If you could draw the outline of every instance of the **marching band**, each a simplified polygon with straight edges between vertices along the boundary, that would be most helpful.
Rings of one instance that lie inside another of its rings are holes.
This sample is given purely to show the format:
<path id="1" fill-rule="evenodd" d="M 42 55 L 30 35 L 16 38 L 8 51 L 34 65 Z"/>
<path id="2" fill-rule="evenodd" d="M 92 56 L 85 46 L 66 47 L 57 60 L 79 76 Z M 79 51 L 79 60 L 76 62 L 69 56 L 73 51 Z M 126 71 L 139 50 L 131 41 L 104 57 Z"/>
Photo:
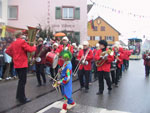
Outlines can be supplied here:
<path id="1" fill-rule="evenodd" d="M 66 108 L 68 101 L 71 107 L 76 106 L 71 96 L 72 90 L 72 77 L 78 75 L 80 86 L 81 92 L 85 87 L 85 93 L 88 93 L 89 87 L 92 77 L 92 72 L 94 72 L 94 79 L 97 80 L 98 78 L 99 87 L 98 92 L 95 94 L 99 95 L 103 94 L 104 88 L 104 78 L 106 81 L 109 93 L 111 93 L 113 83 L 118 88 L 118 82 L 122 75 L 123 65 L 126 71 L 129 66 L 129 57 L 131 54 L 128 49 L 123 47 L 117 42 L 111 47 L 108 47 L 108 43 L 104 40 L 100 40 L 98 44 L 96 44 L 96 47 L 93 51 L 91 48 L 88 41 L 84 41 L 82 45 L 77 46 L 76 43 L 70 44 L 68 37 L 64 36 L 61 41 L 59 40 L 51 40 L 50 44 L 44 44 L 43 38 L 38 38 L 36 46 L 35 45 L 31 45 L 26 42 L 21 38 L 23 34 L 19 33 L 16 36 L 16 40 L 7 48 L 6 53 L 12 56 L 16 70 L 18 74 L 19 80 L 16 98 L 21 102 L 26 102 L 28 101 L 25 95 L 26 73 L 28 65 L 27 56 L 27 52 L 31 52 L 35 51 L 35 54 L 29 59 L 32 61 L 31 64 L 36 66 L 36 75 L 39 88 L 42 85 L 41 76 L 43 80 L 43 85 L 47 84 L 46 83 L 46 78 L 44 69 L 46 65 L 50 67 L 50 77 L 54 82 L 53 86 L 57 89 L 60 85 L 61 91 L 66 101 L 63 106 L 63 110 L 61 110 L 61 113 L 65 113 L 67 109 Z M 150 59 L 150 54 L 146 53 L 143 57 L 145 61 L 146 76 L 150 75 L 149 74 L 149 69 L 150 63 L 146 64 L 146 61 Z M 15 49 L 19 49 L 20 53 L 16 53 Z M 66 84 L 69 83 L 70 85 Z"/>

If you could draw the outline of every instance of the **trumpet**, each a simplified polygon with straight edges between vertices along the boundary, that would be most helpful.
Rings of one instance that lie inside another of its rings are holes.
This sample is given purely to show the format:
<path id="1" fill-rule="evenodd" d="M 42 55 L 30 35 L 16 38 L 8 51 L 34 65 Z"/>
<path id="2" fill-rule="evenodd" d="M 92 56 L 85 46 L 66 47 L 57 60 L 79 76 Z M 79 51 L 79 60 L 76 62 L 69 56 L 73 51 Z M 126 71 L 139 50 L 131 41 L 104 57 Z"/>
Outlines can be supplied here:
<path id="1" fill-rule="evenodd" d="M 107 51 L 102 52 L 100 56 L 102 58 L 99 60 L 95 61 L 96 66 L 99 67 L 103 65 L 107 60 L 108 55 L 109 55 L 113 52 L 111 50 L 107 50 Z"/>

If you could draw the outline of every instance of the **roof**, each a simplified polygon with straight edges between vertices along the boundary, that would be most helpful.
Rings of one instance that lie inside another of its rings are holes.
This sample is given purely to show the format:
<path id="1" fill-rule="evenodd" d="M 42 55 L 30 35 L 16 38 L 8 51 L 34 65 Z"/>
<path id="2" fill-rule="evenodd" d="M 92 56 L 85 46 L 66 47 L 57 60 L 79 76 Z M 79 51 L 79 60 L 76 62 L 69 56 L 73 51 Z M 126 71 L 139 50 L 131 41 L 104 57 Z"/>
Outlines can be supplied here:
<path id="1" fill-rule="evenodd" d="M 142 39 L 138 38 L 130 38 L 127 40 L 133 40 L 142 41 Z"/>
<path id="2" fill-rule="evenodd" d="M 119 36 L 120 35 L 122 34 L 112 26 L 101 17 L 99 16 L 94 20 L 101 19 L 102 20 L 107 24 L 113 29 L 117 32 L 118 32 Z"/>
<path id="3" fill-rule="evenodd" d="M 93 6 L 93 4 L 88 4 L 87 7 L 87 13 L 89 13 L 89 12 Z"/>

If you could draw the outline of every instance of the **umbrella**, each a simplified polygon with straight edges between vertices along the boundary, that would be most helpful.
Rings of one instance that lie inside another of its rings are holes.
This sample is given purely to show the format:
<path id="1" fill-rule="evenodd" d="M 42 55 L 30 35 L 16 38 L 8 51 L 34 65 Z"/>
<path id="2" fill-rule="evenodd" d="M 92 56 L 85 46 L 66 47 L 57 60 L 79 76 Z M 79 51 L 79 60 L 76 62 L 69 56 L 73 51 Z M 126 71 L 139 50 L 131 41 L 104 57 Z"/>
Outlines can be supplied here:
<path id="1" fill-rule="evenodd" d="M 66 34 L 61 32 L 57 33 L 53 36 L 57 37 L 66 36 Z"/>

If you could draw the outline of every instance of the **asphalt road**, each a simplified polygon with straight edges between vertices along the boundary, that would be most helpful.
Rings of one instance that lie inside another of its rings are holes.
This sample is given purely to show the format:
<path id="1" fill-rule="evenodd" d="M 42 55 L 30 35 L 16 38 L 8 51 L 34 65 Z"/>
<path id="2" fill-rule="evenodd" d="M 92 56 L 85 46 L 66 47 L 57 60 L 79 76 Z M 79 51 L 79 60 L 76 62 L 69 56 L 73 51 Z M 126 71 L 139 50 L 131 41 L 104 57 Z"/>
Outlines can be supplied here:
<path id="1" fill-rule="evenodd" d="M 89 93 L 84 93 L 84 91 L 80 91 L 79 88 L 80 88 L 79 83 L 75 77 L 73 84 L 73 97 L 77 104 L 83 106 L 91 106 L 91 110 L 98 108 L 104 108 L 110 110 L 115 110 L 128 112 L 135 113 L 150 113 L 150 78 L 145 78 L 145 74 L 144 70 L 143 61 L 141 60 L 134 60 L 130 61 L 130 66 L 128 71 L 123 73 L 123 77 L 121 79 L 119 83 L 119 88 L 113 87 L 111 94 L 108 94 L 106 83 L 105 86 L 104 94 L 102 95 L 95 95 L 98 90 L 98 81 L 93 82 L 91 86 L 90 87 Z M 32 77 L 28 77 L 28 79 L 26 89 L 26 96 L 32 99 L 32 101 L 26 104 L 22 105 L 16 101 L 15 97 L 17 84 L 17 80 L 10 81 L 8 82 L 4 82 L 0 83 L 0 113 L 32 113 L 37 112 L 46 107 L 58 101 L 62 101 L 62 96 L 53 89 L 50 82 L 49 84 L 48 81 L 46 86 L 39 87 L 36 87 L 37 83 L 35 76 L 30 76 Z M 79 108 L 82 109 L 82 107 Z M 49 113 L 51 113 L 50 110 Z"/>

